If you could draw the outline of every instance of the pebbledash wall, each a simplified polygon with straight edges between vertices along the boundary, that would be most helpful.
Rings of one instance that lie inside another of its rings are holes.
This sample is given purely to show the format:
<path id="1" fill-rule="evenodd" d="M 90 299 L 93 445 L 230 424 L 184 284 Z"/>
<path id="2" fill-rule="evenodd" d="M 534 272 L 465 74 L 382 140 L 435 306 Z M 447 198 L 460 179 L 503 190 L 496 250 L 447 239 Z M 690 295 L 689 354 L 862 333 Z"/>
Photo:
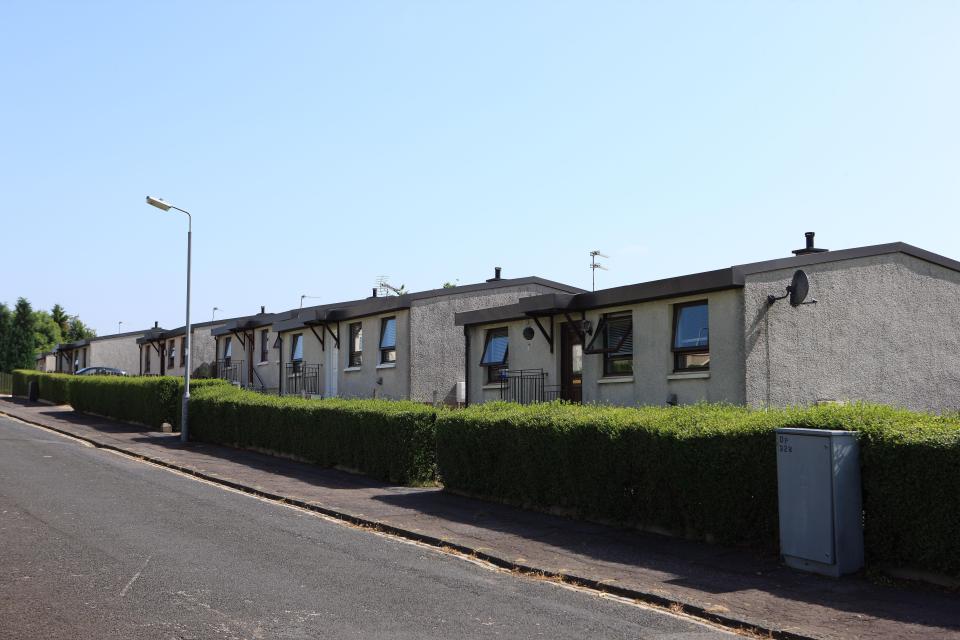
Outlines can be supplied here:
<path id="1" fill-rule="evenodd" d="M 743 291 L 745 304 L 746 402 L 753 406 L 805 405 L 820 401 L 867 401 L 936 412 L 960 410 L 960 263 L 904 245 L 907 252 L 900 251 L 780 269 L 746 275 Z M 767 306 L 766 295 L 784 289 L 795 269 L 802 267 L 810 279 L 810 296 L 818 302 L 793 308 L 784 301 Z"/>
<path id="2" fill-rule="evenodd" d="M 547 385 L 560 385 L 560 325 L 568 319 L 586 319 L 596 328 L 603 314 L 629 310 L 633 325 L 632 376 L 602 376 L 603 355 L 583 354 L 582 401 L 628 405 L 709 402 L 721 401 L 758 407 L 797 405 L 834 401 L 866 401 L 937 412 L 960 410 L 960 263 L 901 242 L 837 251 L 809 253 L 700 274 L 578 295 L 560 302 L 566 312 L 538 316 L 554 336 L 554 353 L 531 317 L 549 310 L 532 298 L 515 305 L 457 316 L 470 342 L 468 402 L 484 402 L 500 399 L 500 383 L 488 384 L 480 362 L 488 330 L 506 327 L 509 333 L 508 369 L 543 369 Z M 705 299 L 709 308 L 710 365 L 707 371 L 675 372 L 671 348 L 675 305 Z M 784 299 L 769 305 L 767 295 L 783 295 L 796 270 L 803 268 L 810 282 L 808 304 L 792 306 Z M 656 299 L 624 304 L 632 295 Z M 526 326 L 536 329 L 530 341 L 522 336 Z"/>

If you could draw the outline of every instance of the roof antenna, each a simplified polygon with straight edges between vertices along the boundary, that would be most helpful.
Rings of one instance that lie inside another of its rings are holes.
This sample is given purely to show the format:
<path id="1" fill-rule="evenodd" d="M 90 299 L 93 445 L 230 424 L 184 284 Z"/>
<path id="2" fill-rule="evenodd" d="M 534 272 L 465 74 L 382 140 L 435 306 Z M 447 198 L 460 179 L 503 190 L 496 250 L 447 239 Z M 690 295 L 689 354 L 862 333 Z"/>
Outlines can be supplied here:
<path id="1" fill-rule="evenodd" d="M 597 257 L 608 259 L 610 258 L 598 250 L 594 250 L 589 253 L 591 257 L 591 262 L 590 266 L 592 274 L 592 291 L 595 291 L 595 274 L 597 269 L 608 270 L 607 267 L 595 261 Z"/>
<path id="2" fill-rule="evenodd" d="M 392 295 L 402 295 L 406 293 L 405 284 L 398 288 L 393 286 L 388 282 L 389 276 L 379 276 L 376 283 L 377 287 L 377 295 L 381 297 Z"/>

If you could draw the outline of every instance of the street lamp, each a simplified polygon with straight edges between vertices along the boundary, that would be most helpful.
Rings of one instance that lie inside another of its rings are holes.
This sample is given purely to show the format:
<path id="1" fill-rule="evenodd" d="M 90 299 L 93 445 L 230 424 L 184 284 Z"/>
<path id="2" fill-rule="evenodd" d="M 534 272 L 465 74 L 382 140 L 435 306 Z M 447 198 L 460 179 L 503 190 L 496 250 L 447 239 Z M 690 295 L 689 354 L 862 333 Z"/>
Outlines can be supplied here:
<path id="1" fill-rule="evenodd" d="M 148 195 L 145 202 L 166 212 L 172 209 L 187 214 L 188 220 L 187 254 L 186 314 L 185 336 L 186 340 L 186 356 L 184 376 L 184 391 L 182 403 L 181 422 L 181 442 L 185 444 L 189 440 L 188 429 L 188 409 L 190 394 L 191 348 L 190 298 L 192 226 L 192 217 L 189 212 L 157 198 Z"/>
<path id="2" fill-rule="evenodd" d="M 218 310 L 219 312 L 219 308 L 217 307 L 213 307 L 212 312 L 212 321 L 215 320 L 215 315 Z"/>
<path id="3" fill-rule="evenodd" d="M 123 321 L 118 321 L 118 332 L 116 333 L 120 334 L 121 332 L 121 327 L 123 323 Z"/>

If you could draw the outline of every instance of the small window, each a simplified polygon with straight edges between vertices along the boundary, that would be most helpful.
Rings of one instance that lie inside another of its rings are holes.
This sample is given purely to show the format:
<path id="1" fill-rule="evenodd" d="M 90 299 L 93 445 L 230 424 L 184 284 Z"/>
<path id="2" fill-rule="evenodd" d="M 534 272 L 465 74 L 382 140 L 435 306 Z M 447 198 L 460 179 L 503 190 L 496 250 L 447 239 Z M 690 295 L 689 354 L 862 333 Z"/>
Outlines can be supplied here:
<path id="1" fill-rule="evenodd" d="M 631 311 L 622 313 L 604 314 L 585 352 L 593 354 L 599 353 L 603 355 L 603 376 L 627 376 L 633 374 L 633 338 L 632 315 Z"/>
<path id="2" fill-rule="evenodd" d="M 489 329 L 486 335 L 485 345 L 480 364 L 487 368 L 487 383 L 498 383 L 506 374 L 508 363 L 509 340 L 507 328 Z"/>
<path id="3" fill-rule="evenodd" d="M 180 357 L 181 367 L 186 367 L 187 353 L 187 342 L 186 337 L 180 338 L 180 347 L 181 345 L 180 353 Z"/>
<path id="4" fill-rule="evenodd" d="M 381 325 L 380 352 L 380 364 L 396 363 L 396 317 L 382 318 Z"/>
<path id="5" fill-rule="evenodd" d="M 674 367 L 675 371 L 692 371 L 709 369 L 710 358 L 709 349 L 709 321 L 708 306 L 706 301 L 674 305 L 674 328 L 673 337 Z"/>
<path id="6" fill-rule="evenodd" d="M 269 330 L 261 330 L 260 355 L 260 362 L 267 362 L 269 358 L 269 343 L 268 345 Z"/>
<path id="7" fill-rule="evenodd" d="M 145 352 L 144 361 L 144 373 L 151 373 L 151 353 L 152 345 L 148 345 Z"/>
<path id="8" fill-rule="evenodd" d="M 176 365 L 176 341 L 172 339 L 167 342 L 167 368 L 170 369 L 174 368 Z"/>
<path id="9" fill-rule="evenodd" d="M 226 336 L 224 346 L 224 359 L 229 366 L 232 356 L 232 338 Z"/>
<path id="10" fill-rule="evenodd" d="M 303 334 L 296 334 L 292 336 L 291 347 L 291 361 L 296 362 L 302 362 L 303 358 Z"/>
<path id="11" fill-rule="evenodd" d="M 350 337 L 349 350 L 348 367 L 358 367 L 362 366 L 362 352 L 363 348 L 362 323 L 351 323 L 349 327 L 349 333 Z"/>

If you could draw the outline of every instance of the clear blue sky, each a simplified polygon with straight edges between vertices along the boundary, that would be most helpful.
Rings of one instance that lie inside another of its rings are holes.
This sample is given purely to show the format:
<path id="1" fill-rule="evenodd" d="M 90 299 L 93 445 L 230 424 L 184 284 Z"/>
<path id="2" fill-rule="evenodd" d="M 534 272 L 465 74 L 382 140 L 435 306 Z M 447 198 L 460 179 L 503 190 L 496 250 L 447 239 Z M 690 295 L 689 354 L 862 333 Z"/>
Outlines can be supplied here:
<path id="1" fill-rule="evenodd" d="M 297 307 L 301 293 L 323 297 L 313 303 L 364 297 L 380 274 L 413 290 L 483 280 L 499 265 L 507 276 L 537 275 L 589 288 L 588 250 L 604 250 L 611 271 L 598 273 L 598 289 L 787 255 L 814 229 L 822 246 L 838 248 L 901 240 L 960 259 L 960 3 L 952 1 L 563 2 L 18 2 L 6 0 L 0 8 L 0 191 L 2 202 L 0 302 L 26 296 L 40 309 L 58 302 L 100 331 L 183 324 L 186 220 L 146 206 L 145 194 L 161 196 L 194 213 L 194 321 L 208 320 L 215 305 L 221 317 Z"/>

